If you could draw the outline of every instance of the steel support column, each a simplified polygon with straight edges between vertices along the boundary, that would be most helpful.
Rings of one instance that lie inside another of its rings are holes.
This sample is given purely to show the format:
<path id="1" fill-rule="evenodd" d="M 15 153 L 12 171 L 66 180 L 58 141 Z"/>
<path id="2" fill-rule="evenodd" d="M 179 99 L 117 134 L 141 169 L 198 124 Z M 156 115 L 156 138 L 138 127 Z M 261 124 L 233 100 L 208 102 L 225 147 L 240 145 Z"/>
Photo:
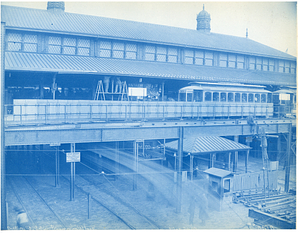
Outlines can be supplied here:
<path id="1" fill-rule="evenodd" d="M 56 146 L 55 149 L 55 165 L 56 169 L 54 170 L 56 170 L 55 181 L 55 187 L 60 187 L 59 180 L 59 174 L 60 176 L 59 167 L 59 146 Z"/>
<path id="2" fill-rule="evenodd" d="M 177 155 L 178 161 L 177 180 L 177 201 L 176 212 L 179 213 L 181 212 L 181 204 L 182 186 L 182 166 L 183 148 L 183 127 L 179 127 L 178 132 L 179 137 L 178 144 L 178 151 Z"/>
<path id="3" fill-rule="evenodd" d="M 70 201 L 74 201 L 74 195 L 75 197 L 74 193 L 75 177 L 75 162 L 71 162 L 71 169 L 70 184 Z M 74 153 L 75 151 L 75 143 L 71 143 L 71 153 Z"/>
<path id="4" fill-rule="evenodd" d="M 233 172 L 236 172 L 237 171 L 238 163 L 238 151 L 235 151 L 233 165 Z M 239 141 L 239 136 L 234 136 L 234 141 L 238 143 Z"/>
<path id="5" fill-rule="evenodd" d="M 278 134 L 277 143 L 277 156 L 276 161 L 279 161 L 281 153 L 281 136 L 282 135 Z"/>
<path id="6" fill-rule="evenodd" d="M 193 179 L 193 173 L 194 169 L 193 164 L 193 160 L 194 156 L 192 155 L 190 155 L 190 170 L 191 182 Z"/>
<path id="7" fill-rule="evenodd" d="M 289 190 L 290 173 L 290 163 L 291 147 L 292 131 L 292 124 L 289 124 L 289 131 L 287 141 L 287 152 L 286 156 L 285 171 L 285 192 L 288 192 Z"/>

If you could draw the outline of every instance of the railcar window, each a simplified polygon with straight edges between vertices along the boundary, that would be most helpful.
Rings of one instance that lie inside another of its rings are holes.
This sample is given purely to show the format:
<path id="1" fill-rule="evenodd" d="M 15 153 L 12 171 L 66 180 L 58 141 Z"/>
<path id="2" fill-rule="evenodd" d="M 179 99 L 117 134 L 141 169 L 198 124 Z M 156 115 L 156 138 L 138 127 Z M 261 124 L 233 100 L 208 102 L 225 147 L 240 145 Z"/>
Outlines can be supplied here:
<path id="1" fill-rule="evenodd" d="M 214 92 L 213 95 L 213 100 L 214 102 L 218 102 L 219 100 L 219 93 L 218 92 Z"/>
<path id="2" fill-rule="evenodd" d="M 235 93 L 235 102 L 240 102 L 240 93 Z"/>
<path id="3" fill-rule="evenodd" d="M 247 102 L 247 95 L 248 94 L 244 93 L 242 95 L 242 102 Z"/>
<path id="4" fill-rule="evenodd" d="M 260 94 L 255 94 L 255 102 L 258 103 L 260 102 Z"/>
<path id="5" fill-rule="evenodd" d="M 203 100 L 203 91 L 201 90 L 194 90 L 194 101 L 197 102 L 202 102 Z"/>
<path id="6" fill-rule="evenodd" d="M 221 93 L 221 102 L 226 102 L 226 93 Z"/>
<path id="7" fill-rule="evenodd" d="M 193 98 L 192 97 L 192 93 L 187 93 L 187 100 L 188 102 L 192 102 Z"/>
<path id="8" fill-rule="evenodd" d="M 205 101 L 211 101 L 212 100 L 212 96 L 211 92 L 205 92 Z"/>
<path id="9" fill-rule="evenodd" d="M 253 94 L 249 94 L 248 97 L 248 102 L 253 102 Z"/>
<path id="10" fill-rule="evenodd" d="M 272 103 L 272 95 L 273 94 L 269 93 L 267 95 L 267 103 Z"/>
<path id="11" fill-rule="evenodd" d="M 234 93 L 228 93 L 228 102 L 233 102 L 234 99 L 233 94 Z"/>
<path id="12" fill-rule="evenodd" d="M 184 92 L 185 93 L 181 92 L 180 92 L 179 97 L 179 101 L 186 101 L 186 93 Z"/>
<path id="13" fill-rule="evenodd" d="M 266 103 L 266 94 L 261 94 L 261 103 Z"/>

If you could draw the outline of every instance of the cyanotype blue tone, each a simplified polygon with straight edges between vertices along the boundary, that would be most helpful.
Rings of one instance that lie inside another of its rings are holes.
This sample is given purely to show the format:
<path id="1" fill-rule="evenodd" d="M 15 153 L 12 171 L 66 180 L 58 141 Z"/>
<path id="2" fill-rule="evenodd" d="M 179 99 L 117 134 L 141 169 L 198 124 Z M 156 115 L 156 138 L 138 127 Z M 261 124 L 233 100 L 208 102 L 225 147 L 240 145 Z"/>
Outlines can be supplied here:
<path id="1" fill-rule="evenodd" d="M 190 15 L 196 26 L 192 29 L 84 14 L 68 12 L 80 2 L 46 2 L 43 9 L 19 7 L 4 3 L 1 8 L 2 94 L 2 113 L 1 196 L 1 229 L 55 230 L 192 229 L 296 229 L 296 57 L 292 55 L 251 39 L 251 34 L 245 25 L 243 37 L 214 32 L 212 21 L 222 21 L 220 17 L 209 13 L 225 3 L 204 4 L 197 2 L 197 15 Z M 279 9 L 275 2 L 264 6 L 265 11 Z M 277 3 L 293 11 L 294 3 Z M 259 3 L 245 3 L 251 10 L 253 5 L 259 7 Z M 104 3 L 84 3 L 88 6 L 99 6 Z M 237 19 L 232 21 L 230 27 L 236 27 Z M 242 4 L 237 2 L 236 9 L 242 9 Z M 180 3 L 188 8 L 193 3 Z M 124 7 L 123 12 L 131 12 L 130 8 Z M 181 17 L 174 12 L 174 19 Z"/>

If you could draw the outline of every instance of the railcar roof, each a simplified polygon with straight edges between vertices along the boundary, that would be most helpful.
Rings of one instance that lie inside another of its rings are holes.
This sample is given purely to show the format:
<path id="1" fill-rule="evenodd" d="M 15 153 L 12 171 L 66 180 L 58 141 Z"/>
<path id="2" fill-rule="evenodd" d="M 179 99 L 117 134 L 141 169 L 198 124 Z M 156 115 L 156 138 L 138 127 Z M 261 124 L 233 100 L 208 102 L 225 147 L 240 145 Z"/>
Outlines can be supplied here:
<path id="1" fill-rule="evenodd" d="M 262 88 L 258 88 L 254 86 L 253 88 L 249 87 L 250 86 L 245 87 L 241 87 L 221 86 L 216 85 L 216 86 L 211 85 L 209 86 L 202 85 L 200 86 L 190 86 L 184 87 L 179 90 L 179 92 L 183 92 L 195 90 L 211 91 L 228 92 L 247 92 L 254 93 L 252 92 L 259 93 L 269 93 L 271 92 Z"/>
<path id="2" fill-rule="evenodd" d="M 7 6 L 3 5 L 1 8 L 2 14 L 1 21 L 5 22 L 8 29 L 15 29 L 68 34 L 73 34 L 106 38 L 111 38 L 125 40 L 164 44 L 221 51 L 232 52 L 277 58 L 292 60 L 296 60 L 295 57 L 247 38 L 215 33 L 203 33 L 196 30 L 160 25 L 131 21 L 102 17 L 78 14 L 64 12 L 60 13 L 56 13 L 45 10 Z"/>

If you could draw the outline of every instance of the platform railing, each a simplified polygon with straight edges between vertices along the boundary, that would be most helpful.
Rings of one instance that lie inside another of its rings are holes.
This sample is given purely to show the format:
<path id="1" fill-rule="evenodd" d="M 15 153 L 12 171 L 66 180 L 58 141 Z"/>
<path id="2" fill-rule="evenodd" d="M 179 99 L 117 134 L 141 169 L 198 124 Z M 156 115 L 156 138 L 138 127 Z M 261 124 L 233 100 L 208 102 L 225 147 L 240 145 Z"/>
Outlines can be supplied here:
<path id="1" fill-rule="evenodd" d="M 6 125 L 48 124 L 58 124 L 65 123 L 84 122 L 120 120 L 125 121 L 159 119 L 163 120 L 173 118 L 181 119 L 188 118 L 199 119 L 206 118 L 224 118 L 237 117 L 244 118 L 251 115 L 255 117 L 271 117 L 273 114 L 273 105 L 268 104 L 252 105 L 245 104 L 227 105 L 215 105 L 203 103 L 169 102 L 160 102 L 154 103 L 125 101 L 118 103 L 111 103 L 107 101 L 100 101 L 92 104 L 76 103 L 75 104 L 69 103 L 64 104 L 58 103 L 11 105 L 5 105 L 5 121 Z"/>

